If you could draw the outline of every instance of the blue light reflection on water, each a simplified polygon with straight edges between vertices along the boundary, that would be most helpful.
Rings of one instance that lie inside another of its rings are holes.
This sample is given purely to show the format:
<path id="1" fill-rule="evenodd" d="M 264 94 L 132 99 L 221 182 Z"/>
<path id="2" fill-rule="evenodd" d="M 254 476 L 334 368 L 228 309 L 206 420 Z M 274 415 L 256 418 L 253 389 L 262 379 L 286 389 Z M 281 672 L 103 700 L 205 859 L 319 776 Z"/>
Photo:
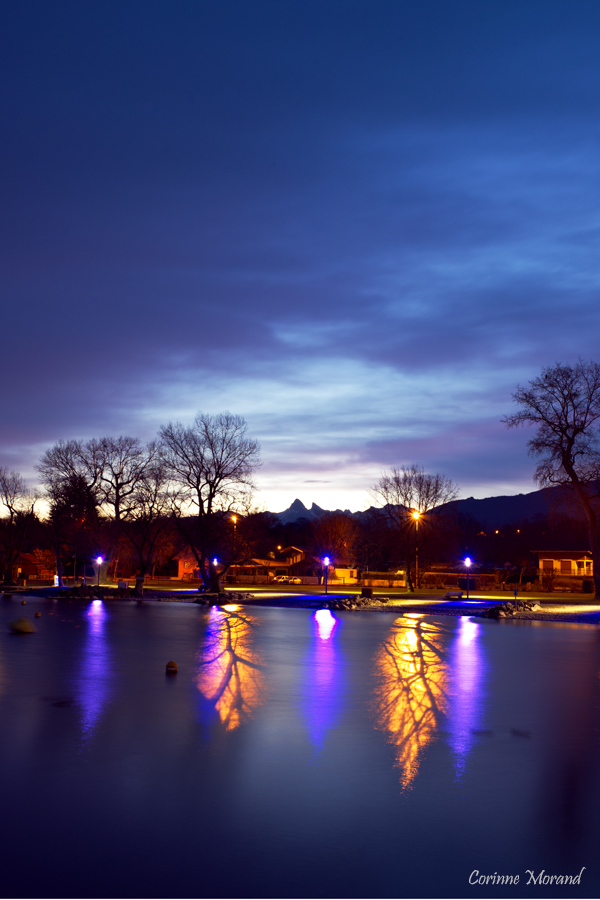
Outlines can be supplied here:
<path id="1" fill-rule="evenodd" d="M 475 740 L 475 732 L 480 729 L 483 710 L 483 699 L 485 666 L 481 644 L 481 625 L 467 617 L 461 617 L 458 621 L 458 628 L 451 647 L 450 664 L 451 690 L 448 714 L 449 720 L 450 744 L 454 754 L 455 773 L 458 777 L 463 774 L 469 754 Z"/>
<path id="2" fill-rule="evenodd" d="M 336 637 L 339 621 L 328 609 L 316 610 L 311 618 L 312 624 L 312 641 L 307 658 L 305 690 L 303 710 L 310 739 L 315 750 L 322 752 L 328 730 L 334 728 L 340 717 L 342 705 L 342 663 Z"/>
<path id="3" fill-rule="evenodd" d="M 209 612 L 195 606 L 59 603 L 39 620 L 37 636 L 15 637 L 6 629 L 18 601 L 0 603 L 0 651 L 6 677 L 0 700 L 0 772 L 4 814 L 0 833 L 8 865 L 3 874 L 5 896 L 47 896 L 50 887 L 62 896 L 363 896 L 464 897 L 471 870 L 523 873 L 528 869 L 576 873 L 587 865 L 578 896 L 599 896 L 600 876 L 595 862 L 600 834 L 600 782 L 597 774 L 600 630 L 561 625 L 463 620 L 451 617 L 408 617 L 390 622 L 389 614 L 324 614 L 311 611 L 249 608 Z M 373 725 L 374 688 L 388 713 L 385 733 Z M 211 700 L 199 691 L 199 648 L 208 649 L 204 686 Z M 211 728 L 197 719 L 198 696 L 212 709 Z M 64 695 L 66 670 L 77 705 L 48 702 Z M 235 663 L 233 680 L 223 681 L 216 657 Z M 372 661 L 384 652 L 387 663 L 376 680 L 371 674 Z M 165 678 L 164 665 L 172 657 L 180 663 L 177 678 Z M 408 791 L 399 780 L 399 763 L 413 775 Z M 217 710 L 214 687 L 233 702 Z M 473 896 L 511 896 L 496 886 Z M 81 753 L 82 709 L 90 734 Z M 487 738 L 471 740 L 471 731 L 483 724 Z"/>
<path id="4" fill-rule="evenodd" d="M 82 742 L 86 743 L 91 739 L 102 715 L 110 696 L 113 671 L 110 648 L 106 633 L 107 612 L 103 600 L 95 599 L 91 603 L 86 615 L 87 632 L 84 644 L 79 671 L 74 683 L 80 706 L 80 721 Z"/>
<path id="5" fill-rule="evenodd" d="M 319 639 L 325 642 L 329 640 L 337 623 L 336 619 L 328 609 L 320 609 L 315 612 L 314 617 L 317 627 Z"/>

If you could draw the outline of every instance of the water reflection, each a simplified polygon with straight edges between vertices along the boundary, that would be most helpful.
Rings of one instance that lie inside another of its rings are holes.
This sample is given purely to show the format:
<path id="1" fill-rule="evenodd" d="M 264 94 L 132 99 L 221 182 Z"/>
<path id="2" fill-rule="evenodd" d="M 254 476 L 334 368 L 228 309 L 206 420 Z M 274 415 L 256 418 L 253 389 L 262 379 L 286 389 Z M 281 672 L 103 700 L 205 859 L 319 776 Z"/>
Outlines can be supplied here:
<path id="1" fill-rule="evenodd" d="M 313 631 L 313 639 L 307 660 L 305 690 L 304 710 L 310 740 L 316 750 L 322 751 L 327 732 L 333 728 L 339 717 L 340 707 L 340 663 L 335 638 L 335 633 L 338 621 L 328 609 L 316 610 L 312 617 Z"/>
<path id="2" fill-rule="evenodd" d="M 402 770 L 401 783 L 407 789 L 415 779 L 424 749 L 432 739 L 448 707 L 447 692 L 447 668 L 444 658 L 444 646 L 447 642 L 448 630 L 435 621 L 424 621 L 421 616 L 407 616 L 394 621 L 388 637 L 381 646 L 375 660 L 376 685 L 374 707 L 377 727 L 387 732 L 395 750 L 396 763 Z"/>
<path id="3" fill-rule="evenodd" d="M 600 724 L 600 631 L 579 624 L 577 652 L 567 652 L 566 648 L 555 649 L 552 658 L 553 667 L 560 672 L 560 677 L 552 692 L 552 700 L 547 712 L 550 739 L 543 743 L 543 776 L 540 783 L 539 818 L 545 834 L 559 852 L 570 855 L 571 859 L 578 862 L 586 837 L 595 830 L 593 824 L 597 811 L 598 781 L 598 735 Z"/>
<path id="4" fill-rule="evenodd" d="M 328 642 L 331 637 L 334 629 L 337 623 L 336 619 L 328 609 L 320 609 L 315 612 L 314 617 L 317 629 L 319 639 L 324 642 Z"/>
<path id="5" fill-rule="evenodd" d="M 448 712 L 449 718 L 450 743 L 455 757 L 455 770 L 458 777 L 463 773 L 468 755 L 474 742 L 474 732 L 481 728 L 482 700 L 484 665 L 480 643 L 481 624 L 463 616 L 458 619 L 458 628 L 451 652 L 451 679 L 452 689 Z"/>
<path id="6" fill-rule="evenodd" d="M 96 599 L 91 603 L 86 616 L 87 629 L 79 675 L 74 682 L 81 710 L 80 719 L 83 741 L 87 742 L 92 736 L 105 707 L 111 691 L 112 672 L 113 668 L 106 630 L 107 612 L 102 600 Z"/>
<path id="7" fill-rule="evenodd" d="M 212 607 L 203 646 L 198 656 L 198 670 L 195 682 L 199 690 L 214 706 L 227 730 L 233 730 L 249 718 L 254 710 L 264 699 L 265 688 L 261 657 L 253 646 L 253 630 L 259 625 L 255 617 L 239 612 L 240 606 L 229 605 L 222 608 Z"/>

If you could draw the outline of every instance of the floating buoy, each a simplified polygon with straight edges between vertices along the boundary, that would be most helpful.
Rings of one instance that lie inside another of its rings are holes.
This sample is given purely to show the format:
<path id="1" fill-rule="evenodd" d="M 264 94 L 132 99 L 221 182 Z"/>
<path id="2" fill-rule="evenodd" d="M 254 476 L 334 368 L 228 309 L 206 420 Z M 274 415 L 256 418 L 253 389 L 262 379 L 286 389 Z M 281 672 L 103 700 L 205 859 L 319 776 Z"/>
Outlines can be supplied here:
<path id="1" fill-rule="evenodd" d="M 8 623 L 11 630 L 15 633 L 25 634 L 30 633 L 35 633 L 37 630 L 31 621 L 25 617 L 20 617 Z"/>
<path id="2" fill-rule="evenodd" d="M 37 617 L 41 617 L 41 612 L 37 611 L 35 614 L 36 619 Z"/>
<path id="3" fill-rule="evenodd" d="M 22 600 L 21 603 L 21 605 L 26 605 L 26 601 L 24 600 Z"/>
<path id="4" fill-rule="evenodd" d="M 178 669 L 176 662 L 172 661 L 169 661 L 166 665 L 166 672 L 169 674 L 173 674 L 177 673 Z"/>

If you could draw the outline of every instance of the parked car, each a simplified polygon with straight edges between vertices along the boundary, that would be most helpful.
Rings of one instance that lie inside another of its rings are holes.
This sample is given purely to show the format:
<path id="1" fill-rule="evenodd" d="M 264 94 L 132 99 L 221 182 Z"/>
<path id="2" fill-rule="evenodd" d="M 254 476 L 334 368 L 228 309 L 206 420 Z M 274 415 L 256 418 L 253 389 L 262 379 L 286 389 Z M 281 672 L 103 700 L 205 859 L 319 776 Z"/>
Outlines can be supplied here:
<path id="1" fill-rule="evenodd" d="M 289 583 L 290 580 L 288 576 L 276 576 L 274 580 L 275 583 Z"/>
<path id="2" fill-rule="evenodd" d="M 300 577 L 291 577 L 288 579 L 288 583 L 293 584 L 302 584 L 302 581 Z"/>

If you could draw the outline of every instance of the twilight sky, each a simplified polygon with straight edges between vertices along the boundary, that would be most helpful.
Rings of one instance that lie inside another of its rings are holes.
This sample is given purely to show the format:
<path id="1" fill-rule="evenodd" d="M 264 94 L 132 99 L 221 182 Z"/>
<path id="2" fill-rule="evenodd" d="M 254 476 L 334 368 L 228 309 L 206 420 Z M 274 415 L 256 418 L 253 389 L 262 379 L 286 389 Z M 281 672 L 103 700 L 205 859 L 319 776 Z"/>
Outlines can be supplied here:
<path id="1" fill-rule="evenodd" d="M 2 347 L 0 463 L 31 477 L 39 454 L 56 440 L 125 433 L 151 439 L 160 424 L 226 409 L 244 416 L 263 449 L 259 499 L 268 510 L 282 510 L 296 497 L 329 508 L 365 508 L 370 485 L 391 465 L 417 463 L 457 480 L 463 497 L 535 490 L 524 431 L 507 432 L 498 420 L 512 409 L 511 392 L 547 364 L 599 357 L 600 291 L 600 4 L 595 0 L 431 0 L 151 0 L 107 2 L 4 0 L 0 22 Z"/>

